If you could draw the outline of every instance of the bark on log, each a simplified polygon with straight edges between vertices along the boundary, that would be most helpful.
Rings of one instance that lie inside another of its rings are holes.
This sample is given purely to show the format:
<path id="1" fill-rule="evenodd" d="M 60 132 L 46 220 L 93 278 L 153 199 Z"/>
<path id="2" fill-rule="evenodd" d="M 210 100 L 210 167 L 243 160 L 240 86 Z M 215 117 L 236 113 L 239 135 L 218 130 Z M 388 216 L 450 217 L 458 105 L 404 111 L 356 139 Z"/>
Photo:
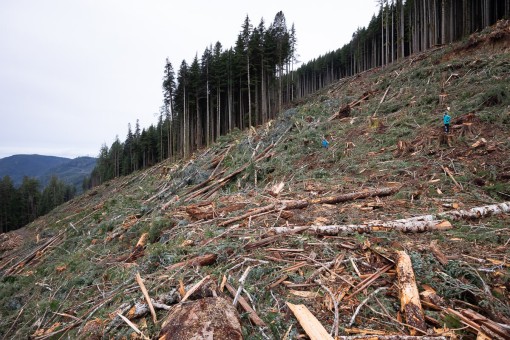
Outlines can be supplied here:
<path id="1" fill-rule="evenodd" d="M 502 203 L 477 207 L 471 209 L 465 210 L 454 210 L 443 213 L 438 214 L 439 217 L 443 217 L 448 218 L 453 220 L 468 219 L 477 219 L 494 215 L 510 212 L 510 201 L 502 202 Z"/>
<path id="2" fill-rule="evenodd" d="M 350 201 L 362 198 L 377 197 L 388 196 L 396 193 L 400 190 L 401 186 L 396 186 L 392 187 L 386 187 L 356 192 L 327 197 L 323 197 L 309 200 L 309 204 L 337 204 L 343 202 Z"/>
<path id="3" fill-rule="evenodd" d="M 506 328 L 499 324 L 470 309 L 461 310 L 462 315 L 466 316 L 466 317 L 480 325 L 484 326 L 492 332 L 503 339 L 510 339 L 510 328 L 506 327 Z"/>
<path id="4" fill-rule="evenodd" d="M 416 336 L 394 335 L 362 335 L 360 336 L 339 336 L 338 339 L 341 340 L 447 340 L 448 338 L 444 336 Z"/>
<path id="5" fill-rule="evenodd" d="M 437 214 L 424 215 L 403 219 L 385 222 L 377 221 L 372 221 L 358 225 L 339 225 L 317 226 L 310 226 L 307 228 L 302 226 L 288 227 L 275 227 L 271 230 L 277 234 L 283 234 L 295 231 L 299 229 L 304 230 L 309 233 L 313 233 L 327 235 L 333 235 L 344 232 L 362 232 L 385 231 L 396 230 L 404 232 L 421 232 L 437 230 L 447 230 L 453 227 L 448 221 L 440 220 L 447 218 L 451 220 L 470 219 L 477 219 L 510 212 L 510 202 L 504 202 L 502 203 L 472 208 L 467 210 L 454 210 Z"/>
<path id="6" fill-rule="evenodd" d="M 386 187 L 381 188 L 337 195 L 306 200 L 285 200 L 259 208 L 253 209 L 243 215 L 234 217 L 217 225 L 223 227 L 230 224 L 249 217 L 255 215 L 270 211 L 274 211 L 298 209 L 303 209 L 313 204 L 337 204 L 343 202 L 364 198 L 374 197 L 378 196 L 379 197 L 391 195 L 399 191 L 400 187 Z"/>
<path id="7" fill-rule="evenodd" d="M 143 233 L 137 243 L 132 252 L 128 257 L 125 262 L 132 262 L 144 255 L 144 249 L 146 245 L 148 238 L 149 234 L 147 233 Z"/>
<path id="8" fill-rule="evenodd" d="M 184 261 L 168 266 L 167 269 L 170 270 L 185 266 L 193 266 L 195 265 L 200 266 L 204 266 L 213 264 L 216 260 L 218 255 L 214 254 L 206 254 L 204 255 L 195 257 L 186 261 Z"/>
<path id="9" fill-rule="evenodd" d="M 418 290 L 416 285 L 414 272 L 410 258 L 405 251 L 397 251 L 397 260 L 396 267 L 399 286 L 399 293 L 401 304 L 401 311 L 404 315 L 407 324 L 410 325 L 409 330 L 411 335 L 416 335 L 418 329 L 425 332 L 426 328 L 425 319 L 421 304 Z"/>
<path id="10" fill-rule="evenodd" d="M 169 314 L 163 326 L 159 335 L 159 340 L 176 339 L 209 339 L 242 340 L 242 330 L 237 311 L 226 299 L 210 297 L 175 306 Z"/>
<path id="11" fill-rule="evenodd" d="M 342 233 L 367 233 L 379 231 L 390 231 L 395 230 L 408 233 L 414 233 L 439 230 L 447 230 L 452 228 L 452 224 L 447 221 L 430 220 L 416 221 L 394 220 L 396 221 L 382 222 L 370 222 L 366 224 L 356 225 L 337 225 L 315 226 L 311 226 L 304 230 L 307 233 L 312 233 L 322 235 L 336 235 Z M 285 234 L 304 227 L 299 226 L 297 227 L 275 227 L 271 229 L 277 234 Z"/>

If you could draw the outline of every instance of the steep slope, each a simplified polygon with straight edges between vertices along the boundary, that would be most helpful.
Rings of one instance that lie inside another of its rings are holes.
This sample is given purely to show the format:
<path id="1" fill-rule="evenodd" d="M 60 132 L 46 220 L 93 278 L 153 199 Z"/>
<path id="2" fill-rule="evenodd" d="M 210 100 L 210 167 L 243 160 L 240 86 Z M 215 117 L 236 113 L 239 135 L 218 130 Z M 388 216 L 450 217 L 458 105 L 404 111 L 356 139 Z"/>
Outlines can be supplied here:
<path id="1" fill-rule="evenodd" d="M 144 335 L 157 339 L 169 306 L 174 306 L 200 283 L 200 288 L 188 298 L 204 302 L 203 296 L 217 295 L 231 300 L 243 278 L 242 303 L 238 308 L 244 338 L 248 339 L 294 337 L 309 331 L 298 324 L 294 305 L 305 305 L 327 330 L 344 336 L 355 334 L 461 336 L 474 338 L 479 331 L 493 338 L 505 338 L 507 330 L 499 324 L 510 324 L 508 246 L 510 238 L 508 212 L 475 219 L 456 219 L 452 211 L 508 201 L 510 196 L 509 27 L 506 21 L 492 31 L 487 30 L 458 45 L 441 47 L 382 69 L 376 69 L 342 81 L 281 114 L 279 119 L 245 133 L 237 131 L 179 163 L 163 162 L 145 171 L 109 182 L 57 208 L 23 229 L 1 236 L 0 257 L 0 335 L 6 338 L 47 338 L 67 335 L 72 338 L 130 337 L 134 331 L 118 314 L 132 320 Z M 382 224 L 389 221 L 433 214 L 435 231 L 407 233 Z M 414 276 L 424 310 L 420 320 L 409 319 L 408 308 L 401 308 L 401 288 L 407 285 Z M 155 303 L 156 313 L 152 318 L 136 276 L 138 272 Z M 442 113 L 447 105 L 452 108 L 452 133 L 446 137 L 442 131 Z M 376 227 L 370 233 L 337 230 L 354 226 Z M 412 264 L 412 275 L 401 274 L 407 254 Z M 325 234 L 310 226 L 337 226 L 336 232 Z M 322 137 L 329 141 L 329 148 L 321 148 Z M 486 321 L 473 317 L 473 312 L 485 316 Z M 254 307 L 255 311 L 245 312 L 245 305 Z"/>

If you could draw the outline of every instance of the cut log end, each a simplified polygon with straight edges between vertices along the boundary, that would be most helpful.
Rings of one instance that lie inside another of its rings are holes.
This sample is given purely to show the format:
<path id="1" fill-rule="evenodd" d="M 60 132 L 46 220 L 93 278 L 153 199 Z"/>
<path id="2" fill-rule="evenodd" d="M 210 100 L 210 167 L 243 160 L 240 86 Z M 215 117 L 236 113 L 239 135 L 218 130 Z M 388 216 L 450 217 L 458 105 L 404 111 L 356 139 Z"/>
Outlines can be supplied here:
<path id="1" fill-rule="evenodd" d="M 237 340 L 242 339 L 242 330 L 237 311 L 228 301 L 219 297 L 217 298 L 205 298 L 176 306 L 169 314 L 157 339 L 163 340 L 176 339 L 214 339 Z"/>

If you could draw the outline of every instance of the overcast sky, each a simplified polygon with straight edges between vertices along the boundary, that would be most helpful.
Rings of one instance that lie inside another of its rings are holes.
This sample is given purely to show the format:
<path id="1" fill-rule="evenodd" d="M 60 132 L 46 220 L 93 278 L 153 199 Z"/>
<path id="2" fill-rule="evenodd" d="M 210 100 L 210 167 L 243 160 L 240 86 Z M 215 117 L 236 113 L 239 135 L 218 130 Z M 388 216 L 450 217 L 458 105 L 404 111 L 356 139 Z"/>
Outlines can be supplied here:
<path id="1" fill-rule="evenodd" d="M 207 46 L 219 41 L 225 49 L 234 45 L 244 19 L 248 15 L 253 25 L 257 27 L 262 17 L 269 26 L 278 10 L 284 12 L 289 30 L 293 22 L 296 29 L 299 59 L 305 62 L 338 48 L 349 42 L 354 31 L 359 27 L 367 26 L 372 16 L 377 10 L 376 0 L 318 0 L 305 2 L 270 0 L 184 0 L 0 0 L 0 158 L 16 154 L 38 154 L 68 157 L 97 156 L 103 142 L 110 146 L 117 134 L 122 142 L 127 134 L 128 122 L 134 127 L 137 118 L 142 128 L 157 122 L 157 114 L 162 103 L 161 85 L 165 60 L 168 56 L 176 72 L 184 58 L 190 64 L 196 53 L 200 57 Z"/>

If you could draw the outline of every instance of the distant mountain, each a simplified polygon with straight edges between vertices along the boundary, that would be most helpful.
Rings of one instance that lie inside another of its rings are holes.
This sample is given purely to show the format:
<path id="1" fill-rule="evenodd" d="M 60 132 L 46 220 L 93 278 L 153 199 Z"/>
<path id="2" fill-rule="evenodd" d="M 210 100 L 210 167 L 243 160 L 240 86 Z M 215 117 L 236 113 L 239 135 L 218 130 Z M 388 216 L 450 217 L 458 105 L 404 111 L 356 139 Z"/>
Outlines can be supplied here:
<path id="1" fill-rule="evenodd" d="M 77 157 L 79 158 L 71 159 L 64 163 L 55 166 L 47 170 L 39 179 L 44 187 L 50 181 L 51 177 L 55 175 L 57 177 L 61 180 L 68 184 L 74 185 L 80 193 L 82 190 L 82 184 L 84 178 L 90 175 L 96 164 L 97 159 L 90 157 Z"/>
<path id="2" fill-rule="evenodd" d="M 96 158 L 88 157 L 80 157 L 73 159 L 62 157 L 38 155 L 15 155 L 0 159 L 0 178 L 9 175 L 15 186 L 21 185 L 24 176 L 35 178 L 41 183 L 41 189 L 45 187 L 53 175 L 57 176 L 61 180 L 76 187 L 79 193 L 81 190 L 81 185 L 84 177 L 89 176 L 96 164 Z"/>

